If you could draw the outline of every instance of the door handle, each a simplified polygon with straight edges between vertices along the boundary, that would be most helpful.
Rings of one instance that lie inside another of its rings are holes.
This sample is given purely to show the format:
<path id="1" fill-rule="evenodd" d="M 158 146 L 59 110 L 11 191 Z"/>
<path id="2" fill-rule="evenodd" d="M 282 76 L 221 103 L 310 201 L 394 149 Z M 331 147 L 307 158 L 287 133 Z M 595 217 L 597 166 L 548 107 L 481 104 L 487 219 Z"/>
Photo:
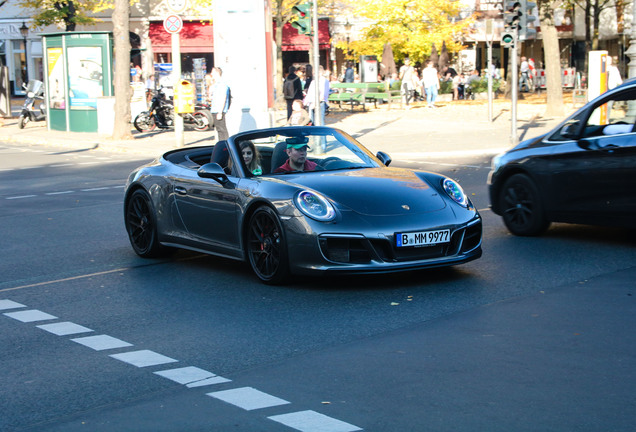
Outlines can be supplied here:
<path id="1" fill-rule="evenodd" d="M 174 190 L 177 194 L 181 195 L 185 195 L 187 194 L 187 190 L 183 187 L 179 186 L 176 186 Z"/>

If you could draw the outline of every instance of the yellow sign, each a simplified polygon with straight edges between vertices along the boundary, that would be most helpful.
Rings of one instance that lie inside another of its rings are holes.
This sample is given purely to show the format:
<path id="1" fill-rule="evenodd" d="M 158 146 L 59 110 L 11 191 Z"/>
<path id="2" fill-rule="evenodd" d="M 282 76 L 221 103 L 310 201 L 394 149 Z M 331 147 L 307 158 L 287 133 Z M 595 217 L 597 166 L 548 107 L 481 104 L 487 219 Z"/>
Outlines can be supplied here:
<path id="1" fill-rule="evenodd" d="M 174 104 L 176 113 L 194 113 L 195 88 L 193 84 L 186 80 L 181 80 L 176 87 L 174 93 Z"/>

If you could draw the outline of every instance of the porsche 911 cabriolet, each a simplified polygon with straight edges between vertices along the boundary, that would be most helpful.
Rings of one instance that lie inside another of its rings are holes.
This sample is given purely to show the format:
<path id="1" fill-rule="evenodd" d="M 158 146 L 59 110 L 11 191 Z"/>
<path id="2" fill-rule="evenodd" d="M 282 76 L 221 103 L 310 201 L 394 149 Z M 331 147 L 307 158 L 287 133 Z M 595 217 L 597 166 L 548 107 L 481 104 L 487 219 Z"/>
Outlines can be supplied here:
<path id="1" fill-rule="evenodd" d="M 373 154 L 345 132 L 334 128 L 309 126 L 275 128 L 243 132 L 209 146 L 172 150 L 153 162 L 132 171 L 127 182 L 124 204 L 125 224 L 133 250 L 142 257 L 157 257 L 173 248 L 183 248 L 248 262 L 257 277 L 269 284 L 283 283 L 290 275 L 339 273 L 346 274 L 382 273 L 461 264 L 481 257 L 482 223 L 479 213 L 457 182 L 440 174 L 389 167 L 391 159 L 385 152 Z"/>

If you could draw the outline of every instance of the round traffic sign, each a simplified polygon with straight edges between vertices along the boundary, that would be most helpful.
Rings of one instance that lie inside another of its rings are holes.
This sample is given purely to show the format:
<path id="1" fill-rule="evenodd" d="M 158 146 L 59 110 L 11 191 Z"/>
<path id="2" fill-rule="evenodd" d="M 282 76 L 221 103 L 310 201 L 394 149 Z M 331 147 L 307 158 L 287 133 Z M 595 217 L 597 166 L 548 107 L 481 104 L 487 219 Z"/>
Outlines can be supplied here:
<path id="1" fill-rule="evenodd" d="M 165 30 L 169 33 L 177 33 L 181 31 L 183 27 L 183 22 L 181 18 L 177 15 L 170 15 L 164 19 L 163 25 Z"/>

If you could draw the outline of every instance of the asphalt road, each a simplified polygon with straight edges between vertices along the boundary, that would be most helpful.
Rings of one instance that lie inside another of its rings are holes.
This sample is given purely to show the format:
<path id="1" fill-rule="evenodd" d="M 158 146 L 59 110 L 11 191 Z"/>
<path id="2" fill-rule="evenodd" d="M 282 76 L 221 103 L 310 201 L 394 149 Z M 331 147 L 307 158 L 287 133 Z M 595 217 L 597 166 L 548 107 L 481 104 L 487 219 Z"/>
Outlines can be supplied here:
<path id="1" fill-rule="evenodd" d="M 489 158 L 395 160 L 396 165 L 442 172 L 459 180 L 484 217 L 484 257 L 459 267 L 382 276 L 318 279 L 277 287 L 261 285 L 243 263 L 181 251 L 168 260 L 144 260 L 136 256 L 128 244 L 122 217 L 123 184 L 129 171 L 144 161 L 122 154 L 0 145 L 0 222 L 3 230 L 0 264 L 0 430 L 63 431 L 343 431 L 624 430 L 633 428 L 635 339 L 633 326 L 636 251 L 632 231 L 557 224 L 542 238 L 520 238 L 509 235 L 498 218 L 489 211 L 486 186 Z M 165 376 L 176 368 L 183 368 L 181 376 Z"/>

